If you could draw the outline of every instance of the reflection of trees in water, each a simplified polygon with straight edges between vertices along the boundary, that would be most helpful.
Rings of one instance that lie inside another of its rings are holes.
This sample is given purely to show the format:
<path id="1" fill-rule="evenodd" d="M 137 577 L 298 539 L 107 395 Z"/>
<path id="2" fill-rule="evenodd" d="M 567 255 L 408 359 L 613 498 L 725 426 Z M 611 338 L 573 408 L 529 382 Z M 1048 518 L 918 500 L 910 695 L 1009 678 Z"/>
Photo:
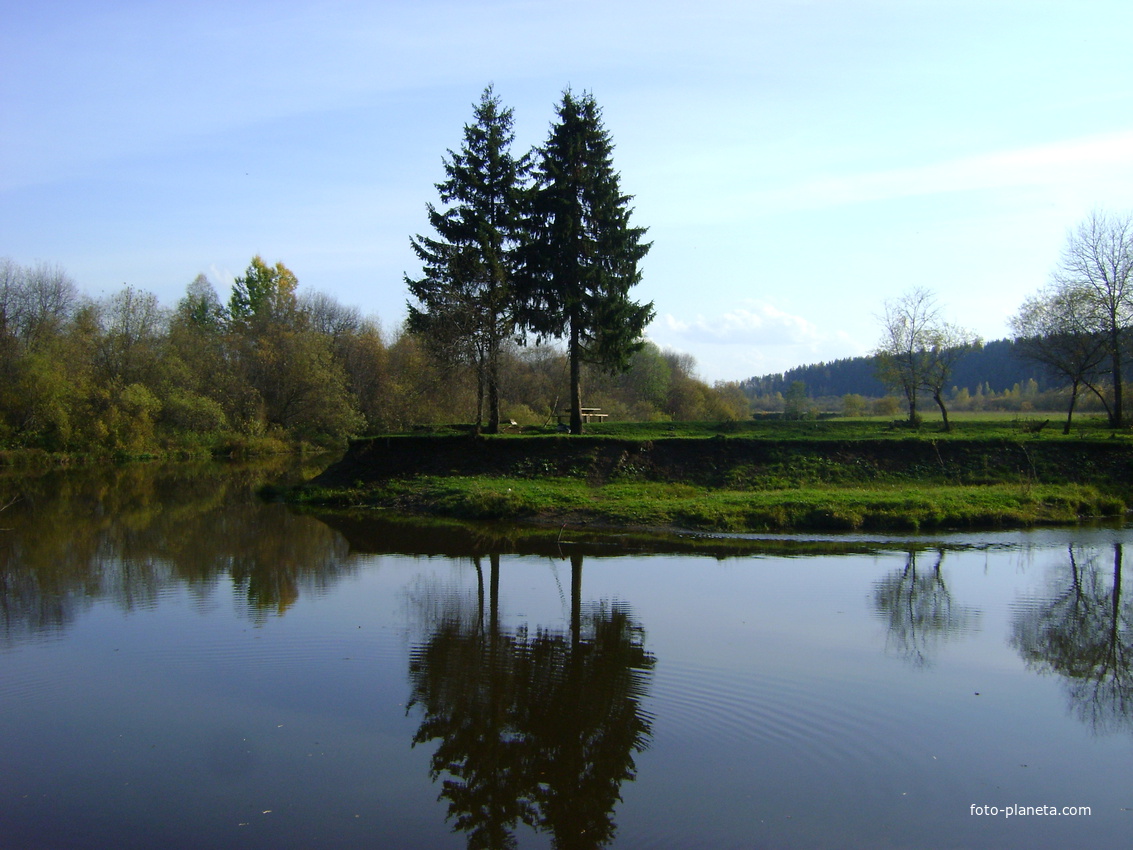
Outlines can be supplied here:
<path id="1" fill-rule="evenodd" d="M 648 747 L 651 720 L 641 706 L 655 659 L 644 648 L 644 632 L 623 605 L 581 603 L 582 557 L 572 557 L 571 625 L 568 632 L 541 629 L 533 635 L 524 627 L 511 631 L 500 628 L 498 613 L 499 556 L 491 556 L 488 603 L 485 611 L 482 572 L 476 606 L 453 603 L 433 607 L 433 612 L 447 611 L 410 657 L 411 704 L 420 706 L 424 715 L 413 744 L 439 741 L 430 766 L 455 828 L 466 832 L 469 848 L 516 847 L 515 828 L 521 823 L 550 834 L 557 848 L 596 848 L 611 843 L 615 830 L 613 810 L 620 797 L 620 784 L 635 777 L 634 755 Z"/>
<path id="2" fill-rule="evenodd" d="M 414 745 L 438 738 L 440 743 L 432 758 L 432 775 L 435 780 L 445 773 L 441 795 L 449 801 L 448 813 L 456 828 L 468 832 L 470 847 L 508 847 L 516 845 L 512 830 L 520 822 L 535 826 L 535 813 L 527 794 L 525 754 L 512 705 L 517 691 L 515 660 L 525 642 L 526 633 L 503 633 L 498 626 L 499 556 L 491 556 L 490 622 L 485 623 L 483 570 L 479 558 L 475 562 L 480 586 L 475 610 L 449 594 L 431 594 L 421 599 L 431 607 L 425 615 L 433 624 L 432 633 L 425 644 L 414 649 L 409 668 L 414 690 L 410 705 L 422 704 L 426 714 L 415 736 Z"/>
<path id="3" fill-rule="evenodd" d="M 0 639 L 9 641 L 63 629 L 95 601 L 106 598 L 126 611 L 154 607 L 160 594 L 171 587 L 185 587 L 204 600 L 224 577 L 231 577 L 254 617 L 287 610 L 303 589 L 315 589 L 331 583 L 346 569 L 347 543 L 320 522 L 291 515 L 284 506 L 259 504 L 252 493 L 266 477 L 280 474 L 279 469 L 218 464 L 134 465 L 0 478 L 0 491 L 21 496 L 4 514 L 4 531 L 0 536 Z"/>
<path id="4" fill-rule="evenodd" d="M 952 637 L 978 627 L 981 611 L 954 603 L 941 569 L 944 556 L 943 550 L 937 550 L 933 566 L 928 570 L 918 568 L 918 551 L 909 550 L 904 568 L 892 572 L 874 584 L 874 609 L 888 626 L 888 640 L 898 653 L 917 666 L 925 666 L 931 663 L 931 657 L 939 644 Z"/>
<path id="5" fill-rule="evenodd" d="M 1042 604 L 1019 609 L 1013 623 L 1012 643 L 1030 668 L 1041 673 L 1055 673 L 1063 677 L 1070 700 L 1080 718 L 1096 731 L 1133 730 L 1133 603 L 1123 596 L 1123 545 L 1115 541 L 1112 553 L 1112 570 L 1107 569 L 1100 552 L 1069 547 L 1067 558 L 1058 571 L 1057 592 Z"/>

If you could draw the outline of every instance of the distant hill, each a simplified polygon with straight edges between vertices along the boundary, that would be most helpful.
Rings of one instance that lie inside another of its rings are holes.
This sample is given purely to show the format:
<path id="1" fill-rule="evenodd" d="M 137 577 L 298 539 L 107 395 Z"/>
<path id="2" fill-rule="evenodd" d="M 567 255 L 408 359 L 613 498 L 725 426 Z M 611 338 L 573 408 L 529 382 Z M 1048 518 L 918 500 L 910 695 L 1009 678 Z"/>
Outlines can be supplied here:
<path id="1" fill-rule="evenodd" d="M 889 391 L 876 378 L 876 360 L 873 356 L 849 358 L 797 367 L 782 373 L 753 377 L 741 383 L 741 387 L 751 397 L 786 392 L 793 382 L 802 380 L 810 398 L 839 397 L 849 394 L 858 394 L 868 397 L 882 397 Z M 958 361 L 951 384 L 958 388 L 967 388 L 973 395 L 979 386 L 993 393 L 1001 393 L 1034 379 L 1040 392 L 1058 386 L 1038 366 L 1020 357 L 1014 340 L 1004 339 L 986 343 L 979 349 L 968 353 Z"/>

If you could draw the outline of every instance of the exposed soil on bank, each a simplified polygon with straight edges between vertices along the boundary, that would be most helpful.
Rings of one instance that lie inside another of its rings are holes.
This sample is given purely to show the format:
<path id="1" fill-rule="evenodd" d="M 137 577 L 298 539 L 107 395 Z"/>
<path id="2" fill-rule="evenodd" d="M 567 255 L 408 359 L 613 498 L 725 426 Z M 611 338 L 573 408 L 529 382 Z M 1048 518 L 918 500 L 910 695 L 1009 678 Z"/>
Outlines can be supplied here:
<path id="1" fill-rule="evenodd" d="M 912 483 L 979 484 L 1013 483 L 1084 484 L 1123 494 L 1133 489 L 1133 448 L 1124 440 L 956 439 L 762 440 L 724 437 L 639 440 L 618 438 L 553 436 L 544 437 L 408 436 L 376 437 L 352 442 L 345 456 L 310 483 L 321 488 L 344 488 L 418 476 L 468 476 L 583 479 L 594 484 L 624 481 L 683 483 L 726 489 L 762 489 L 799 485 Z"/>

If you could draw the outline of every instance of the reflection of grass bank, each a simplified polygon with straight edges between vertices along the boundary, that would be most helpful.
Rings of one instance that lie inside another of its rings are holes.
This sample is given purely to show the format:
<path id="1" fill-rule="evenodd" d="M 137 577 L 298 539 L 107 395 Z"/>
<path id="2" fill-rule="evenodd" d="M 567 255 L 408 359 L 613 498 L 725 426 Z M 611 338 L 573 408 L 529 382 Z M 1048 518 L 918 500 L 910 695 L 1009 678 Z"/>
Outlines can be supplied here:
<path id="1" fill-rule="evenodd" d="M 363 553 L 391 553 L 464 558 L 493 554 L 517 554 L 562 558 L 565 552 L 601 557 L 628 553 L 693 553 L 721 558 L 756 553 L 779 556 L 873 554 L 890 547 L 893 542 L 886 536 L 871 541 L 855 536 L 830 535 L 821 539 L 789 534 L 730 534 L 656 528 L 613 528 L 594 524 L 562 522 L 557 524 L 510 521 L 465 520 L 368 509 L 314 509 L 309 513 L 341 533 L 349 542 L 352 551 Z M 902 551 L 921 546 L 903 538 L 898 545 Z"/>
<path id="2" fill-rule="evenodd" d="M 920 529 L 954 527 L 985 527 L 1072 523 L 1085 517 L 1118 516 L 1126 510 L 1122 501 L 1087 485 L 995 484 L 974 486 L 954 485 L 825 486 L 810 488 L 736 490 L 657 482 L 616 482 L 597 484 L 574 478 L 533 479 L 472 476 L 422 476 L 384 480 L 337 489 L 305 488 L 292 494 L 297 501 L 338 506 L 366 506 L 469 519 L 518 520 L 560 523 L 570 521 L 626 527 L 670 527 L 718 531 L 777 531 L 795 529 Z"/>

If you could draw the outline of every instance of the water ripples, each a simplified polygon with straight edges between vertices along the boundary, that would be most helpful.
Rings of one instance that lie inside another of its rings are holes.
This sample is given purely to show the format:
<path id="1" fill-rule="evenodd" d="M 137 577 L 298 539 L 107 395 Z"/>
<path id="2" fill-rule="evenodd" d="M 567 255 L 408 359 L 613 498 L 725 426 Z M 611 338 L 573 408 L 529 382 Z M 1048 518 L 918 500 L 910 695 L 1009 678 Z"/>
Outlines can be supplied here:
<path id="1" fill-rule="evenodd" d="M 0 704 L 9 704 L 19 701 L 33 701 L 44 704 L 56 699 L 69 699 L 73 684 L 71 677 L 40 666 L 32 655 L 21 658 L 6 659 L 5 674 L 0 680 Z"/>
<path id="2" fill-rule="evenodd" d="M 657 673 L 650 702 L 665 707 L 658 711 L 667 729 L 681 729 L 683 734 L 725 743 L 738 748 L 789 749 L 794 757 L 821 764 L 887 760 L 897 761 L 892 730 L 899 727 L 901 718 L 897 711 L 884 707 L 873 694 L 863 694 L 860 689 L 848 690 L 836 681 L 758 672 L 749 673 L 683 664 L 665 664 Z"/>
<path id="3" fill-rule="evenodd" d="M 375 634 L 373 630 L 358 629 L 357 633 L 344 631 L 330 631 L 323 633 L 301 633 L 285 637 L 255 634 L 255 630 L 249 629 L 247 635 L 235 640 L 229 635 L 201 635 L 183 643 L 168 642 L 140 651 L 146 664 L 187 670 L 240 670 L 266 672 L 339 663 L 355 663 L 368 666 L 395 661 L 403 664 L 404 647 L 396 633 L 384 629 Z"/>

